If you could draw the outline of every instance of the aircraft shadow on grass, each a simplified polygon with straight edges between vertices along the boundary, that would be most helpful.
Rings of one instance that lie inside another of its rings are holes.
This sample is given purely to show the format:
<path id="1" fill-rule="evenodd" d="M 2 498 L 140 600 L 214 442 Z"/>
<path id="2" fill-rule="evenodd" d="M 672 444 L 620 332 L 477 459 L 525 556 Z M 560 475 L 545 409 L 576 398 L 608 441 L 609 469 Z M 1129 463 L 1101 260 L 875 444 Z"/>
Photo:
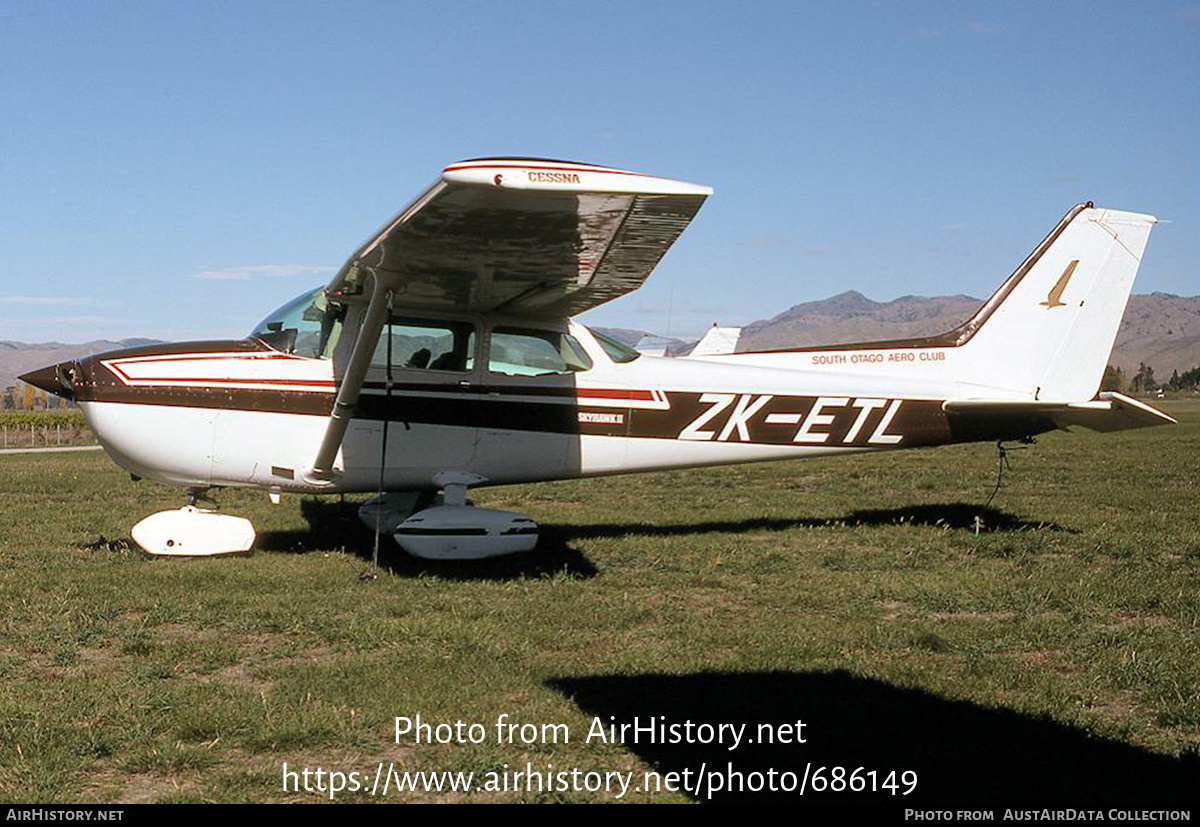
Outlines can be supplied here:
<path id="1" fill-rule="evenodd" d="M 544 532 L 534 552 L 474 561 L 436 561 L 419 559 L 403 552 L 390 537 L 381 537 L 379 567 L 398 577 L 435 576 L 448 580 L 508 580 L 534 577 L 565 576 L 572 579 L 587 579 L 595 576 L 599 571 L 583 554 L 568 545 L 563 537 Z M 371 559 L 374 547 L 374 535 L 357 517 L 358 504 L 308 498 L 301 500 L 301 513 L 309 524 L 309 530 L 267 531 L 260 534 L 255 547 L 264 550 L 302 553 L 318 549 L 342 549 L 366 561 Z"/>
<path id="2" fill-rule="evenodd" d="M 907 525 L 946 529 L 974 530 L 976 517 L 980 518 L 982 532 L 1047 531 L 1077 533 L 1077 529 L 1069 528 L 1051 522 L 1023 520 L 1005 511 L 968 503 L 950 503 L 910 506 L 888 509 L 857 510 L 836 518 L 789 518 L 769 517 L 724 521 L 701 521 L 675 524 L 613 523 L 608 524 L 543 526 L 543 533 L 561 537 L 566 540 L 605 537 L 636 536 L 684 536 L 709 533 L 743 533 L 763 531 L 779 531 L 801 528 Z"/>
<path id="3" fill-rule="evenodd" d="M 416 559 L 402 552 L 390 538 L 382 538 L 379 564 L 396 576 L 406 577 L 435 575 L 450 580 L 502 580 L 546 576 L 565 576 L 583 580 L 597 575 L 597 567 L 571 545 L 573 541 L 598 538 L 636 536 L 660 537 L 790 530 L 800 528 L 908 525 L 944 529 L 973 530 L 977 516 L 985 532 L 1049 531 L 1074 533 L 1078 530 L 1051 523 L 1023 520 L 1003 510 L 966 503 L 950 503 L 855 511 L 838 518 L 762 518 L 670 524 L 627 523 L 567 524 L 542 524 L 539 544 L 533 553 L 485 560 L 440 562 Z M 255 546 L 262 550 L 295 552 L 339 548 L 368 561 L 373 556 L 374 535 L 357 519 L 357 503 L 309 498 L 301 500 L 301 511 L 309 526 L 308 530 L 268 531 L 261 533 Z"/>
<path id="4" fill-rule="evenodd" d="M 1193 806 L 1200 759 L 1194 752 L 1177 758 L 1090 735 L 1086 731 L 1051 720 L 944 698 L 921 690 L 900 688 L 844 672 L 781 672 L 665 674 L 564 677 L 549 680 L 547 684 L 606 725 L 665 719 L 665 723 L 747 724 L 746 737 L 754 739 L 759 725 L 805 722 L 805 744 L 744 743 L 733 751 L 720 744 L 650 744 L 643 738 L 624 746 L 660 773 L 725 769 L 730 763 L 737 772 L 804 772 L 804 765 L 874 769 L 882 780 L 891 770 L 915 770 L 919 782 L 911 795 L 830 793 L 838 807 L 955 807 L 992 806 L 1017 810 L 1048 806 L 1095 809 L 1106 806 L 1166 808 L 1173 804 Z M 757 793 L 796 803 L 796 792 Z M 717 793 L 712 801 L 731 800 L 729 793 Z"/>

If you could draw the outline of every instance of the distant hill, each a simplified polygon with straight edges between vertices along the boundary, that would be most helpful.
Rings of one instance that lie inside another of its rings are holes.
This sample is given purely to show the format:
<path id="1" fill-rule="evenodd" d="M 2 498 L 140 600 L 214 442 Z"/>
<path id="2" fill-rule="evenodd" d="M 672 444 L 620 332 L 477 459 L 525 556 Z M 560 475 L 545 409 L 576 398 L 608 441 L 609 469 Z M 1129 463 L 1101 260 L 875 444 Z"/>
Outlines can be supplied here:
<path id="1" fill-rule="evenodd" d="M 975 312 L 982 303 L 979 299 L 963 295 L 937 297 L 905 296 L 886 303 L 876 302 L 852 290 L 825 299 L 798 304 L 769 319 L 757 321 L 744 326 L 738 350 L 761 350 L 882 339 L 902 338 L 940 332 L 954 326 Z"/>
<path id="2" fill-rule="evenodd" d="M 79 344 L 69 344 L 57 342 L 27 343 L 12 341 L 0 341 L 0 389 L 17 384 L 16 377 L 32 370 L 87 355 L 118 349 L 157 343 L 161 340 L 137 338 L 130 338 L 117 341 L 107 340 L 96 340 Z"/>
<path id="3" fill-rule="evenodd" d="M 1131 376 L 1142 361 L 1154 368 L 1156 379 L 1161 382 L 1169 379 L 1173 370 L 1184 371 L 1200 364 L 1200 296 L 1183 297 L 1157 292 L 1153 294 L 1132 296 L 1118 333 L 1111 361 Z"/>
<path id="4" fill-rule="evenodd" d="M 963 295 L 931 297 L 907 296 L 888 302 L 876 302 L 853 290 L 822 300 L 799 304 L 773 317 L 746 325 L 738 344 L 738 351 L 775 349 L 927 335 L 947 331 L 973 315 L 983 300 Z M 1131 296 L 1109 361 L 1132 375 L 1143 360 L 1152 367 L 1159 382 L 1169 378 L 1174 369 L 1181 373 L 1200 364 L 1200 296 L 1184 297 L 1163 293 Z"/>

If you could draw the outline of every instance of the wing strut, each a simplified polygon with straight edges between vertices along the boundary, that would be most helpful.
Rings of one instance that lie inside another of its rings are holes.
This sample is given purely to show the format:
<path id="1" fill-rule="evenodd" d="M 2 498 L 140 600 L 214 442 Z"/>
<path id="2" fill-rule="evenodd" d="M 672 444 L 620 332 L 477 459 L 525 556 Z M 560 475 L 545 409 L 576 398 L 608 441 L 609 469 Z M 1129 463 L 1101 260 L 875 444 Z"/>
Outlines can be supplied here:
<path id="1" fill-rule="evenodd" d="M 326 431 L 313 463 L 306 476 L 312 483 L 330 482 L 336 474 L 333 464 L 343 441 L 349 423 L 352 417 L 374 350 L 387 315 L 388 302 L 387 295 L 389 291 L 385 289 L 380 278 L 376 277 L 373 281 L 371 298 L 357 337 L 346 371 L 342 378 Z"/>
<path id="2" fill-rule="evenodd" d="M 386 380 L 385 384 L 386 400 L 383 420 L 377 497 L 379 502 L 375 510 L 374 538 L 372 559 L 369 568 L 360 575 L 360 580 L 374 580 L 377 576 L 384 494 L 388 439 L 393 387 L 392 363 L 393 359 L 393 290 L 387 290 L 386 345 Z"/>

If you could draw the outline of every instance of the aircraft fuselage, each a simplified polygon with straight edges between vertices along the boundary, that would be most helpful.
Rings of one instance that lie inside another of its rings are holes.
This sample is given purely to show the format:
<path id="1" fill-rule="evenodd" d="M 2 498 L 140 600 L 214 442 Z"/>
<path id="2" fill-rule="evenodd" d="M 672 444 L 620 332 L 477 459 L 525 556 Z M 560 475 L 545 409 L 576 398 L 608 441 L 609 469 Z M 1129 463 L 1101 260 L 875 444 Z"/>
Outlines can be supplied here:
<path id="1" fill-rule="evenodd" d="M 843 362 L 825 355 L 803 370 L 732 363 L 721 359 L 679 359 L 644 356 L 622 364 L 610 360 L 586 328 L 571 324 L 568 329 L 591 357 L 592 368 L 566 375 L 512 376 L 477 368 L 453 372 L 394 368 L 391 395 L 386 390 L 386 366 L 372 366 L 340 452 L 335 479 L 327 483 L 307 480 L 304 472 L 323 436 L 337 385 L 334 359 L 307 358 L 276 351 L 257 339 L 150 346 L 100 355 L 76 362 L 73 393 L 102 444 L 117 463 L 137 476 L 188 486 L 256 486 L 311 493 L 366 492 L 378 487 L 384 419 L 390 423 L 383 481 L 387 490 L 431 489 L 433 475 L 446 470 L 469 471 L 501 484 L 927 446 L 1049 430 L 1049 423 L 1025 423 L 1013 433 L 966 434 L 941 408 L 954 389 L 929 376 L 921 381 L 836 370 Z M 919 348 L 904 356 L 922 364 L 946 360 L 936 348 Z M 473 363 L 488 365 L 481 353 Z"/>

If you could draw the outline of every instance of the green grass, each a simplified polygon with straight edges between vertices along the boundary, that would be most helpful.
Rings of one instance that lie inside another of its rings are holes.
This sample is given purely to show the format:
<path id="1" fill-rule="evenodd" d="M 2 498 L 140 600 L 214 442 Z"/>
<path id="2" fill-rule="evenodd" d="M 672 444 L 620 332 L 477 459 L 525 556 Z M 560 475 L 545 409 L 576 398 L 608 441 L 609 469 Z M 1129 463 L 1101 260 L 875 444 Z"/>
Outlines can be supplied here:
<path id="1" fill-rule="evenodd" d="M 249 559 L 148 562 L 120 541 L 143 515 L 182 504 L 182 491 L 130 479 L 100 454 L 0 456 L 0 799 L 45 801 L 318 800 L 281 791 L 281 764 L 363 771 L 382 759 L 411 770 L 473 770 L 543 764 L 597 770 L 681 769 L 722 753 L 584 743 L 591 716 L 667 715 L 751 723 L 808 717 L 811 745 L 793 753 L 723 753 L 732 761 L 839 760 L 887 769 L 922 768 L 922 792 L 943 793 L 978 761 L 1010 792 L 1040 774 L 1095 766 L 1108 774 L 1177 777 L 1200 745 L 1200 640 L 1198 618 L 1200 404 L 1167 402 L 1182 425 L 1112 435 L 1052 434 L 1018 453 L 991 510 L 982 510 L 995 476 L 995 447 L 975 445 L 873 456 L 510 487 L 478 492 L 479 504 L 527 511 L 544 524 L 543 547 L 525 559 L 454 565 L 422 564 L 389 547 L 378 581 L 359 582 L 371 539 L 335 501 L 288 499 L 274 507 L 261 492 L 222 491 L 222 509 L 254 520 L 261 549 Z M 571 744 L 446 746 L 391 743 L 393 716 L 490 724 L 505 711 L 518 722 L 569 724 Z M 479 800 L 593 800 L 601 794 L 478 794 Z"/>

